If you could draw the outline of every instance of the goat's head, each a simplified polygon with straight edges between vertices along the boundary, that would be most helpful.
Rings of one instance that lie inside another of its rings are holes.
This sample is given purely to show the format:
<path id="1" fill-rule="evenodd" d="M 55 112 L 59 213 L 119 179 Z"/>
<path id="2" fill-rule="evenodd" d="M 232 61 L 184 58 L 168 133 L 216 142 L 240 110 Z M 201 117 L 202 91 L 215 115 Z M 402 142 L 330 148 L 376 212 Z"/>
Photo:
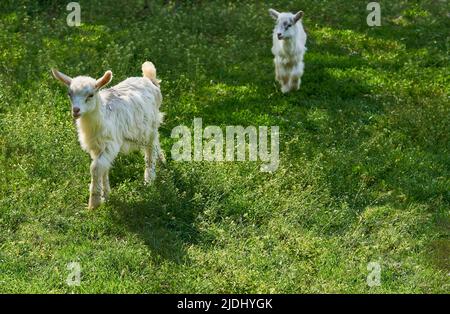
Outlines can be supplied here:
<path id="1" fill-rule="evenodd" d="M 275 31 L 277 36 L 279 40 L 288 39 L 295 35 L 295 24 L 300 21 L 304 14 L 303 11 L 300 11 L 295 14 L 289 13 L 280 13 L 273 9 L 269 9 L 269 13 L 276 21 Z"/>
<path id="2" fill-rule="evenodd" d="M 72 78 L 55 69 L 51 69 L 54 77 L 63 83 L 68 87 L 68 93 L 72 106 L 72 114 L 75 119 L 79 118 L 83 115 L 92 111 L 95 110 L 98 100 L 98 91 L 112 80 L 112 72 L 108 71 L 100 78 L 96 80 L 90 77 L 84 76 L 80 76 Z"/>

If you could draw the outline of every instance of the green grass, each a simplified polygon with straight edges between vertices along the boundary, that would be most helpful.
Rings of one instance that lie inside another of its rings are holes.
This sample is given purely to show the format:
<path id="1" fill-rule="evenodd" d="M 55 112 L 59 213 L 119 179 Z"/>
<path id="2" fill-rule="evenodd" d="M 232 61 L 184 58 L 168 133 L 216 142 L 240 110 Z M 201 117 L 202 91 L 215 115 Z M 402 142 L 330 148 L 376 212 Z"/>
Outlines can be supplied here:
<path id="1" fill-rule="evenodd" d="M 369 28 L 366 23 L 366 2 L 303 0 L 300 8 L 295 1 L 191 1 L 182 6 L 155 1 L 145 10 L 143 1 L 81 2 L 83 26 L 71 28 L 66 25 L 66 1 L 1 0 L 0 11 L 0 292 L 43 293 L 246 293 L 449 293 L 450 245 L 449 38 L 448 8 L 444 1 L 382 1 L 382 27 Z M 149 58 L 156 64 L 162 83 L 166 120 L 159 133 L 169 162 L 158 170 L 158 180 L 151 188 L 143 185 L 144 158 L 138 153 L 118 158 L 111 173 L 113 191 L 110 202 L 95 211 L 88 211 L 89 156 L 79 148 L 65 90 L 49 73 L 52 66 L 72 75 L 100 76 L 108 68 L 115 74 L 113 83 L 140 73 L 140 64 Z M 170 160 L 171 128 L 181 124 L 192 126 L 194 117 L 201 117 L 204 125 L 279 125 L 281 166 L 274 174 L 260 173 L 258 162 L 219 163 L 197 162 L 178 163 Z M 302 91 L 283 96 L 275 83 L 270 49 L 273 23 L 267 12 L 270 5 L 280 10 L 305 10 L 304 22 L 309 37 Z M 381 263 L 381 286 L 371 288 L 366 284 L 368 262 Z M 82 269 L 81 286 L 66 285 L 69 262 L 80 262 Z"/>

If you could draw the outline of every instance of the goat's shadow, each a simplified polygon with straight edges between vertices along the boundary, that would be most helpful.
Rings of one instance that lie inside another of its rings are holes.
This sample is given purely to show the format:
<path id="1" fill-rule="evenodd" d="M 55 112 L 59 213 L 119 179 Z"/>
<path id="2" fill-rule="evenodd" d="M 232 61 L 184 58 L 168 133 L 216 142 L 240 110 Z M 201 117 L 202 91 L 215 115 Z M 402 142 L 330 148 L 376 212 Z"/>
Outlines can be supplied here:
<path id="1" fill-rule="evenodd" d="M 176 169 L 168 169 L 167 165 L 159 165 L 158 176 L 150 186 L 145 185 L 137 177 L 144 174 L 142 170 L 138 172 L 128 168 L 132 164 L 143 166 L 143 161 L 139 162 L 136 155 L 121 157 L 111 172 L 112 183 L 112 189 L 121 189 L 120 193 L 112 193 L 108 205 L 111 209 L 112 219 L 118 225 L 124 226 L 142 240 L 152 253 L 152 259 L 155 263 L 159 263 L 166 259 L 179 264 L 187 262 L 186 247 L 199 241 L 200 234 L 194 223 L 196 215 L 203 210 L 197 207 L 191 202 L 194 191 L 182 182 L 181 176 Z M 131 172 L 136 181 L 126 182 L 131 177 L 125 177 Z M 133 187 L 127 188 L 128 183 Z"/>

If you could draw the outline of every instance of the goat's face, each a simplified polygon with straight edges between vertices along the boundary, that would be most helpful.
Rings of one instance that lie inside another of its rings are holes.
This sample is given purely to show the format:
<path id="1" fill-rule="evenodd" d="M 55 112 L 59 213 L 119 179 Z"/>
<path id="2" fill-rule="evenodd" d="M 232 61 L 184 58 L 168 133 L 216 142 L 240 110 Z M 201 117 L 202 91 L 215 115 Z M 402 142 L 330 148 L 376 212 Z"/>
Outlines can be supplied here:
<path id="1" fill-rule="evenodd" d="M 279 40 L 288 39 L 294 37 L 296 30 L 295 24 L 303 17 L 303 11 L 299 11 L 299 12 L 295 14 L 289 13 L 280 13 L 270 8 L 269 12 L 272 17 L 276 20 L 276 24 L 274 32 Z"/>
<path id="2" fill-rule="evenodd" d="M 96 80 L 90 77 L 83 76 L 79 76 L 72 79 L 66 75 L 54 69 L 52 71 L 55 78 L 64 83 L 69 89 L 68 93 L 72 106 L 72 114 L 75 119 L 77 119 L 84 115 L 93 111 L 96 109 L 99 101 L 98 94 L 98 90 L 110 82 L 112 78 L 112 71 L 107 71 L 101 79 Z"/>
<path id="3" fill-rule="evenodd" d="M 72 81 L 69 87 L 68 95 L 70 99 L 72 106 L 72 116 L 76 119 L 87 113 L 92 112 L 96 107 L 96 103 L 97 99 L 96 95 L 97 91 L 95 87 L 96 82 L 93 78 L 87 77 L 75 77 Z"/>

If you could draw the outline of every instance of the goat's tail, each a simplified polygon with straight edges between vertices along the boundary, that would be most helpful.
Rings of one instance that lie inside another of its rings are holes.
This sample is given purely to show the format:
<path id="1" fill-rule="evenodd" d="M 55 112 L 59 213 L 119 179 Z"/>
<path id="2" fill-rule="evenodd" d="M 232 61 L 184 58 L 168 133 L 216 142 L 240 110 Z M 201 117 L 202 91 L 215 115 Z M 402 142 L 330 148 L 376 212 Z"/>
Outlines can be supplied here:
<path id="1" fill-rule="evenodd" d="M 142 68 L 143 76 L 147 78 L 152 81 L 158 88 L 161 81 L 156 77 L 156 68 L 152 62 L 147 61 L 143 63 Z"/>

